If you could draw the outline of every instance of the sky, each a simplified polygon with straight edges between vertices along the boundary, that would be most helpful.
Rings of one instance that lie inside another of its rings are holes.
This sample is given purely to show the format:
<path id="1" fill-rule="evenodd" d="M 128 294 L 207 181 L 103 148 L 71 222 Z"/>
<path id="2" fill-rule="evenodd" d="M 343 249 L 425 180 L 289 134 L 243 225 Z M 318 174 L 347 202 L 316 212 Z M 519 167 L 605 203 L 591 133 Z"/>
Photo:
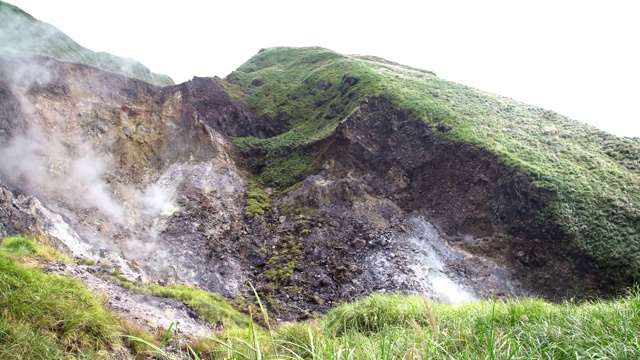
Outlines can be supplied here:
<path id="1" fill-rule="evenodd" d="M 345 54 L 374 55 L 403 64 L 435 72 L 438 77 L 549 109 L 617 135 L 640 137 L 640 13 L 640 0 L 535 0 L 494 0 L 352 1 L 348 0 L 294 1 L 236 0 L 232 1 L 164 0 L 4 0 L 21 8 L 38 19 L 54 25 L 86 48 L 138 60 L 155 72 L 170 75 L 177 84 L 197 76 L 225 76 L 238 67 L 261 49 L 274 46 L 320 46 Z"/>

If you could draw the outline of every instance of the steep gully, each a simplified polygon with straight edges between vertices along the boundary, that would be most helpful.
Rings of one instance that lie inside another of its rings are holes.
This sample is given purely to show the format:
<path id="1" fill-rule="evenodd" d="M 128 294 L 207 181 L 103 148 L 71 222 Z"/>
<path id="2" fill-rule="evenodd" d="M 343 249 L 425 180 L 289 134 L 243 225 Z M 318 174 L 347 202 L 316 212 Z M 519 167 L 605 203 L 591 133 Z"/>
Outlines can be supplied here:
<path id="1" fill-rule="evenodd" d="M 309 149 L 315 171 L 289 192 L 274 198 L 270 211 L 258 218 L 243 215 L 248 182 L 243 157 L 230 140 L 230 136 L 271 136 L 287 129 L 275 119 L 257 116 L 241 102 L 230 97 L 225 89 L 231 85 L 218 78 L 196 78 L 183 84 L 163 88 L 84 66 L 41 57 L 0 59 L 0 235 L 46 233 L 60 250 L 109 266 L 98 268 L 53 266 L 50 270 L 86 278 L 88 273 L 116 271 L 130 280 L 191 284 L 228 297 L 249 294 L 245 281 L 252 280 L 276 316 L 283 320 L 307 318 L 314 311 L 325 311 L 333 305 L 377 291 L 422 291 L 437 299 L 459 302 L 481 297 L 522 295 L 531 292 L 553 297 L 564 295 L 571 280 L 570 270 L 556 254 L 559 245 L 547 242 L 530 227 L 527 219 L 544 204 L 545 196 L 529 189 L 526 179 L 516 177 L 485 152 L 440 140 L 425 123 L 411 118 L 382 99 L 368 98 L 330 137 Z"/>

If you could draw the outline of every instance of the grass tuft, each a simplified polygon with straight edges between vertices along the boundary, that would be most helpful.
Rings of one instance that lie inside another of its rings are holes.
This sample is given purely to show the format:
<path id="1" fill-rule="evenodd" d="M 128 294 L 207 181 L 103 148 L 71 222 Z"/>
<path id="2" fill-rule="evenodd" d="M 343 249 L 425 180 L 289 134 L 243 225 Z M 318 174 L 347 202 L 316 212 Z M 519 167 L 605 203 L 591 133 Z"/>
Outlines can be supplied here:
<path id="1" fill-rule="evenodd" d="M 48 245 L 45 237 L 41 236 L 26 237 L 20 236 L 5 237 L 0 244 L 0 253 L 13 258 L 28 257 L 45 261 L 57 261 L 67 263 L 71 263 L 72 261 L 69 257 L 53 248 Z"/>
<path id="2" fill-rule="evenodd" d="M 35 358 L 43 356 L 47 358 L 62 358 L 66 354 L 87 354 L 120 346 L 119 342 L 111 337 L 118 329 L 116 318 L 105 309 L 101 301 L 93 295 L 77 280 L 45 274 L 41 270 L 18 263 L 12 256 L 31 256 L 38 253 L 39 247 L 27 239 L 18 237 L 3 240 L 0 256 L 0 329 L 0 359 Z"/>
<path id="3" fill-rule="evenodd" d="M 201 318 L 213 325 L 224 326 L 224 328 L 247 328 L 250 319 L 235 308 L 226 300 L 219 295 L 189 286 L 185 285 L 173 285 L 163 286 L 155 284 L 136 282 L 129 282 L 123 279 L 115 278 L 116 281 L 123 287 L 128 290 L 143 294 L 175 299 L 183 302 L 196 311 Z"/>
<path id="4" fill-rule="evenodd" d="M 271 203 L 268 194 L 260 187 L 254 182 L 252 182 L 249 187 L 246 194 L 246 198 L 245 215 L 250 217 L 257 218 L 264 214 L 271 206 Z"/>

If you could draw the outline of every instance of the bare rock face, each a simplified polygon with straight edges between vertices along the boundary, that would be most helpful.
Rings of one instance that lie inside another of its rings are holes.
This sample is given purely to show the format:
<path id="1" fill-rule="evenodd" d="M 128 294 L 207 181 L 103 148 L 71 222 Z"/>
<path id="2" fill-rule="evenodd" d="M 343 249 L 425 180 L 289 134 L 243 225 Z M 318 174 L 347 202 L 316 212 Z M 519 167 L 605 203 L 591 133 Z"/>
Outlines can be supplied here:
<path id="1" fill-rule="evenodd" d="M 224 120 L 241 127 L 245 109 L 237 106 L 210 80 L 210 96 L 223 105 L 215 113 L 218 123 L 197 112 L 192 102 L 184 100 L 194 97 L 190 84 L 161 88 L 139 81 L 80 65 L 58 62 L 50 58 L 3 58 L 2 63 L 0 151 L 3 160 L 0 169 L 1 179 L 10 189 L 18 189 L 41 200 L 42 205 L 76 233 L 74 237 L 92 249 L 106 249 L 140 266 L 140 273 L 152 279 L 166 281 L 184 281 L 202 286 L 225 295 L 237 295 L 247 276 L 231 257 L 226 260 L 218 259 L 215 241 L 241 217 L 246 179 L 234 165 L 229 140 L 219 131 L 233 131 L 224 125 Z M 19 217 L 15 211 L 7 215 L 7 224 L 33 224 L 36 220 Z M 3 233 L 22 232 L 20 227 L 4 224 Z M 224 280 L 214 269 L 224 268 Z M 90 257 L 85 251 L 75 255 Z M 53 233 L 44 225 L 44 232 Z"/>
<path id="2" fill-rule="evenodd" d="M 303 318 L 315 310 L 324 311 L 336 303 L 379 291 L 426 292 L 435 298 L 455 303 L 486 296 L 523 295 L 528 288 L 548 290 L 552 283 L 530 275 L 527 269 L 539 267 L 548 257 L 538 235 L 528 227 L 527 217 L 547 195 L 530 191 L 525 181 L 515 179 L 488 154 L 439 140 L 424 123 L 398 111 L 383 99 L 368 99 L 336 129 L 333 135 L 311 149 L 317 171 L 288 192 L 272 197 L 271 207 L 260 217 L 244 215 L 248 173 L 237 164 L 248 163 L 229 140 L 235 136 L 273 137 L 289 128 L 288 120 L 255 115 L 243 102 L 241 92 L 230 83 L 217 78 L 195 78 L 187 83 L 163 88 L 89 67 L 41 57 L 0 59 L 0 235 L 43 232 L 53 237 L 60 248 L 76 256 L 110 262 L 127 278 L 148 281 L 188 283 L 230 297 L 247 293 L 246 281 L 251 279 L 280 319 Z"/>
<path id="3" fill-rule="evenodd" d="M 480 296 L 511 295 L 522 294 L 525 288 L 552 298 L 565 296 L 575 274 L 562 259 L 552 255 L 553 251 L 563 253 L 562 245 L 550 241 L 535 223 L 534 216 L 549 201 L 550 195 L 541 190 L 533 188 L 527 178 L 513 173 L 495 159 L 495 155 L 467 146 L 451 143 L 435 136 L 427 124 L 400 111 L 383 99 L 372 98 L 364 102 L 358 110 L 339 126 L 325 152 L 319 156 L 325 160 L 324 170 L 337 178 L 358 179 L 365 193 L 394 204 L 401 222 L 418 217 L 426 220 L 447 244 L 461 252 L 470 255 L 469 260 L 448 264 L 475 279 L 469 284 Z M 496 276 L 502 273 L 500 281 L 489 281 L 481 272 Z M 346 194 L 355 194 L 363 192 L 350 190 Z M 479 266 L 479 259 L 490 261 Z M 370 214 L 377 212 L 371 209 L 366 212 Z M 488 269 L 475 273 L 475 269 Z"/>

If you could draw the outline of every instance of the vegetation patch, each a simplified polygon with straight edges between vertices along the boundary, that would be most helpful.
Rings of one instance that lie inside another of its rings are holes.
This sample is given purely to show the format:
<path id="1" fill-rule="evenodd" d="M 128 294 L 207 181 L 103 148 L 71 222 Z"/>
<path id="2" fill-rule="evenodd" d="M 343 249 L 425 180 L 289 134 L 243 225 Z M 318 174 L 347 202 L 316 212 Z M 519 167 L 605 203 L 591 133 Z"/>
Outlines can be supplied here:
<path id="1" fill-rule="evenodd" d="M 233 330 L 219 334 L 214 338 L 203 339 L 198 345 L 206 350 L 206 358 L 219 359 L 241 358 L 279 359 L 283 358 L 304 359 L 548 359 L 589 358 L 608 359 L 632 359 L 640 357 L 640 291 L 632 290 L 624 297 L 611 301 L 553 304 L 537 299 L 502 301 L 485 300 L 458 305 L 452 305 L 429 301 L 426 297 L 394 294 L 389 295 L 375 294 L 358 301 L 338 306 L 316 321 L 271 325 L 268 332 L 253 326 L 245 330 Z"/>
<path id="2" fill-rule="evenodd" d="M 564 237 L 570 247 L 596 260 L 598 268 L 625 278 L 620 284 L 629 283 L 640 271 L 640 176 L 638 170 L 640 149 L 638 140 L 619 138 L 562 116 L 556 113 L 423 74 L 402 66 L 393 66 L 367 60 L 386 88 L 387 95 L 398 107 L 406 109 L 429 124 L 437 136 L 496 154 L 497 158 L 521 175 L 532 179 L 532 185 L 554 195 L 543 214 L 539 214 L 538 227 L 545 230 L 550 238 Z M 558 234 L 554 229 L 560 229 L 562 233 Z"/>
<path id="3" fill-rule="evenodd" d="M 263 170 L 259 176 L 259 180 L 264 183 L 275 187 L 279 189 L 284 189 L 302 180 L 307 173 L 310 165 L 310 157 L 301 151 L 296 151 L 292 153 L 281 155 L 273 155 L 265 159 L 266 163 Z"/>
<path id="4" fill-rule="evenodd" d="M 189 286 L 185 285 L 172 285 L 164 286 L 156 284 L 137 282 L 129 282 L 123 279 L 116 277 L 117 282 L 125 289 L 142 294 L 175 299 L 179 301 L 183 302 L 197 312 L 202 319 L 213 325 L 222 324 L 226 327 L 233 328 L 246 328 L 249 323 L 248 317 L 229 304 L 230 303 L 219 295 Z"/>
<path id="5" fill-rule="evenodd" d="M 17 259 L 27 257 L 44 261 L 57 261 L 67 263 L 71 263 L 72 261 L 68 256 L 61 253 L 48 245 L 45 236 L 34 236 L 29 238 L 21 236 L 12 236 L 4 238 L 0 244 L 0 253 L 5 256 Z"/>
<path id="6" fill-rule="evenodd" d="M 41 270 L 18 262 L 16 258 L 44 256 L 48 257 L 56 251 L 51 249 L 44 251 L 43 246 L 23 237 L 12 237 L 3 239 L 0 254 L 0 359 L 66 358 L 70 355 L 92 358 L 99 357 L 101 352 L 120 348 L 124 345 L 116 334 L 124 329 L 124 322 L 106 309 L 100 299 L 89 292 L 80 281 L 63 277 L 45 274 Z"/>
<path id="7" fill-rule="evenodd" d="M 419 358 L 439 359 L 514 358 L 601 358 L 630 359 L 640 357 L 640 289 L 631 290 L 626 296 L 608 301 L 569 302 L 553 304 L 537 299 L 502 301 L 485 300 L 456 305 L 433 302 L 421 296 L 375 294 L 355 302 L 340 305 L 316 321 L 303 323 L 273 324 L 263 310 L 266 330 L 254 324 L 251 318 L 236 313 L 226 302 L 215 295 L 185 286 L 164 287 L 152 284 L 130 283 L 126 286 L 139 292 L 182 299 L 210 321 L 224 320 L 226 329 L 212 338 L 206 337 L 184 345 L 184 354 L 170 355 L 164 351 L 165 342 L 141 333 L 105 310 L 101 301 L 87 291 L 78 281 L 45 274 L 40 270 L 20 264 L 11 257 L 30 257 L 37 245 L 22 238 L 14 238 L 7 243 L 3 242 L 0 253 L 0 354 L 3 359 L 40 358 L 46 353 L 46 358 L 104 358 L 113 350 L 126 345 L 132 348 L 151 349 L 168 359 L 193 358 L 194 354 L 203 359 L 248 358 L 277 359 L 283 358 L 336 359 L 386 359 Z M 124 343 L 118 333 L 135 334 Z"/>
<path id="8" fill-rule="evenodd" d="M 338 334 L 338 343 L 348 347 L 352 340 L 364 339 L 359 347 L 351 347 L 365 358 L 374 355 L 392 359 L 391 352 L 400 358 L 409 354 L 419 358 L 610 358 L 631 358 L 639 356 L 640 349 L 637 345 L 640 314 L 637 307 L 640 296 L 639 291 L 633 291 L 627 297 L 612 301 L 600 301 L 581 303 L 566 303 L 555 305 L 536 299 L 528 299 L 502 302 L 486 300 L 459 305 L 451 305 L 428 301 L 425 297 L 393 295 L 373 295 L 355 303 L 343 305 L 331 311 L 322 321 L 323 330 Z M 379 352 L 385 348 L 390 352 L 386 354 Z"/>
<path id="9" fill-rule="evenodd" d="M 246 194 L 246 198 L 245 215 L 256 218 L 264 214 L 271 206 L 271 202 L 267 193 L 255 182 L 251 182 Z"/>
<path id="10" fill-rule="evenodd" d="M 294 235 L 288 235 L 285 244 L 266 263 L 265 269 L 267 270 L 264 274 L 265 279 L 272 282 L 277 286 L 289 286 L 291 281 L 296 264 L 297 259 L 300 254 L 300 243 L 296 242 Z"/>
<path id="11" fill-rule="evenodd" d="M 234 142 L 248 154 L 262 153 L 259 161 L 266 166 L 258 168 L 258 174 L 265 183 L 280 189 L 286 188 L 301 180 L 301 175 L 308 173 L 311 165 L 307 153 L 310 146 L 330 136 L 341 121 L 358 108 L 363 97 L 369 94 L 374 87 L 375 80 L 363 65 L 352 61 L 346 56 L 320 48 L 272 48 L 260 52 L 227 77 L 228 82 L 239 85 L 246 95 L 246 103 L 261 116 L 280 117 L 291 119 L 291 126 L 289 130 L 279 135 L 264 139 L 255 137 L 234 138 Z"/>
<path id="12" fill-rule="evenodd" d="M 296 262 L 295 257 L 294 259 L 289 253 L 282 254 L 276 255 L 269 259 L 266 264 L 268 269 L 263 276 L 268 280 L 273 282 L 279 286 L 288 284 L 292 277 Z"/>

